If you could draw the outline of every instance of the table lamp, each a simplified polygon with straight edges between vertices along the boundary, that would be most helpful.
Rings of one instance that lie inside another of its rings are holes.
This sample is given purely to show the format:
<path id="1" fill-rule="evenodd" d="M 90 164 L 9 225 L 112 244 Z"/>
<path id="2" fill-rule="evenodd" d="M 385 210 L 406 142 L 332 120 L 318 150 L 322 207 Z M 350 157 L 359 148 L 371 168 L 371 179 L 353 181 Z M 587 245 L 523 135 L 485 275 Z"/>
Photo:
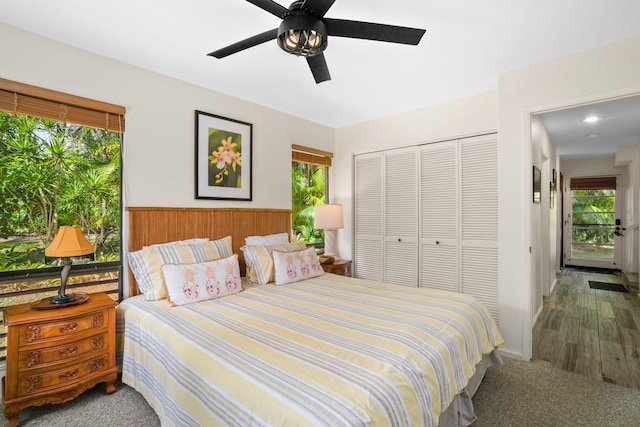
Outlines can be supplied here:
<path id="1" fill-rule="evenodd" d="M 87 240 L 78 226 L 61 226 L 53 241 L 45 250 L 45 257 L 50 258 L 60 258 L 64 264 L 61 273 L 61 286 L 59 290 L 58 295 L 51 298 L 50 303 L 51 307 L 68 305 L 76 301 L 74 294 L 66 295 L 66 285 L 73 261 L 73 257 L 78 257 L 90 255 L 94 254 L 94 248 Z"/>
<path id="2" fill-rule="evenodd" d="M 343 216 L 343 206 L 340 204 L 319 204 L 315 206 L 315 214 L 314 227 L 317 229 L 325 229 L 325 251 L 324 255 L 327 257 L 336 257 L 336 230 L 344 227 Z"/>

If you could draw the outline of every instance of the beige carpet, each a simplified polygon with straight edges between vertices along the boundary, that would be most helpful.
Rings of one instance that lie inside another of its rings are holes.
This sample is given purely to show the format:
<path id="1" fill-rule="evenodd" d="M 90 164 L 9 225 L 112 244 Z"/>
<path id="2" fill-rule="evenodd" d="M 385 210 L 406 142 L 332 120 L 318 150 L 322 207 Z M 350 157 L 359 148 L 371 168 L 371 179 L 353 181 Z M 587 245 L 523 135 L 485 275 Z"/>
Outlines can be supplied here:
<path id="1" fill-rule="evenodd" d="M 492 426 L 640 426 L 640 391 L 626 388 L 594 380 L 572 373 L 532 363 L 504 359 L 505 365 L 498 367 L 490 368 L 473 401 L 478 418 L 473 427 Z M 100 385 L 88 391 L 73 401 L 60 405 L 50 405 L 26 409 L 20 413 L 20 427 L 45 427 L 160 426 L 159 420 L 142 396 L 128 386 L 118 383 L 118 391 L 110 396 L 104 395 L 104 386 Z"/>
<path id="2" fill-rule="evenodd" d="M 617 426 L 625 427 L 640 426 L 640 391 L 600 381 L 551 367 L 503 358 L 505 365 L 489 369 L 473 400 L 477 419 L 473 427 L 494 426 Z"/>

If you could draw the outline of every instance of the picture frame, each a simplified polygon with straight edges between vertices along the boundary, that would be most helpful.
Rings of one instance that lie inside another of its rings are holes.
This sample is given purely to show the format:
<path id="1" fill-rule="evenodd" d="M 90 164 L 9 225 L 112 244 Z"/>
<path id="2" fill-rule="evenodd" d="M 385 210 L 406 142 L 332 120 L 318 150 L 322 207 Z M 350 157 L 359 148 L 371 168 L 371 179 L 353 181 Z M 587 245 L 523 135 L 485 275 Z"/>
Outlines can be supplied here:
<path id="1" fill-rule="evenodd" d="M 555 205 L 556 191 L 556 183 L 554 182 L 550 182 L 550 209 L 553 209 Z"/>
<path id="2" fill-rule="evenodd" d="M 252 201 L 252 124 L 237 120 L 197 110 L 195 110 L 195 199 L 219 199 Z"/>
<path id="3" fill-rule="evenodd" d="M 533 203 L 537 204 L 541 203 L 541 170 L 534 165 L 533 168 Z"/>

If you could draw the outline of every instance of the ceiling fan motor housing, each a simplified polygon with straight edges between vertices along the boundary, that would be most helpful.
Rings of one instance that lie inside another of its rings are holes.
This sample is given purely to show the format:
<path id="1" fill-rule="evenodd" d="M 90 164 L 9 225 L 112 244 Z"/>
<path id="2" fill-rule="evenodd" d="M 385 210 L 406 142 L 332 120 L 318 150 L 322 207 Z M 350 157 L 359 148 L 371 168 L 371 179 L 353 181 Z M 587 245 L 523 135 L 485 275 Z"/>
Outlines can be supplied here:
<path id="1" fill-rule="evenodd" d="M 294 10 L 291 14 L 287 15 L 279 26 L 277 41 L 279 46 L 285 51 L 295 55 L 308 57 L 318 55 L 326 49 L 327 45 L 327 30 L 325 25 L 322 20 L 301 10 Z"/>
<path id="2" fill-rule="evenodd" d="M 332 36 L 416 45 L 420 42 L 426 30 L 422 29 L 350 20 L 326 18 L 325 15 L 332 6 L 336 0 L 296 0 L 287 8 L 272 0 L 246 0 L 282 20 L 278 27 L 250 37 L 208 54 L 217 58 L 222 58 L 261 44 L 276 39 L 278 44 L 285 52 L 305 57 L 316 82 L 320 83 L 331 79 L 323 51 L 327 48 L 328 36 Z"/>

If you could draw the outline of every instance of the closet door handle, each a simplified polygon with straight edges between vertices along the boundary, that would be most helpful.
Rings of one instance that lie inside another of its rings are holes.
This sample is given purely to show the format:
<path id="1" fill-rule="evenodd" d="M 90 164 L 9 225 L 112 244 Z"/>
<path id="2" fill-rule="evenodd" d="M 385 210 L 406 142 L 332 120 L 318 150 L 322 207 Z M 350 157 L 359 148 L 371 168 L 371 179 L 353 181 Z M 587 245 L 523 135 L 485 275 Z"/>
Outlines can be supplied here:
<path id="1" fill-rule="evenodd" d="M 401 238 L 398 238 L 398 242 L 401 242 Z"/>
<path id="2" fill-rule="evenodd" d="M 440 244 L 440 241 L 436 241 L 435 244 Z"/>

